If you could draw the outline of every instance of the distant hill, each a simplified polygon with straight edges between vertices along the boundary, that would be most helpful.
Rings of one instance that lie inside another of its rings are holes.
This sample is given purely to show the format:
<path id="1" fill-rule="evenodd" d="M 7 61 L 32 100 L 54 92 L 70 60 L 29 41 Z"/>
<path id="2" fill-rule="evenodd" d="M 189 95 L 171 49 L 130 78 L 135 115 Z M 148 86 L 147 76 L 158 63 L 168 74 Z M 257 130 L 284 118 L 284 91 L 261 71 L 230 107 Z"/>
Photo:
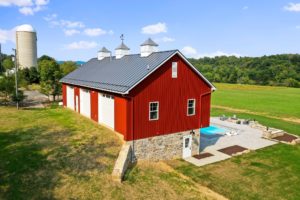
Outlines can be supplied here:
<path id="1" fill-rule="evenodd" d="M 232 83 L 251 84 L 266 85 L 281 86 L 296 87 L 300 87 L 300 54 L 279 54 L 281 55 L 276 55 L 257 57 L 239 57 L 231 56 L 229 57 L 223 56 L 212 58 L 207 57 L 198 59 L 188 59 L 207 79 L 213 82 Z"/>
<path id="2" fill-rule="evenodd" d="M 85 61 L 73 61 L 79 66 L 80 66 L 86 63 Z M 56 61 L 60 64 L 61 64 L 67 61 Z"/>

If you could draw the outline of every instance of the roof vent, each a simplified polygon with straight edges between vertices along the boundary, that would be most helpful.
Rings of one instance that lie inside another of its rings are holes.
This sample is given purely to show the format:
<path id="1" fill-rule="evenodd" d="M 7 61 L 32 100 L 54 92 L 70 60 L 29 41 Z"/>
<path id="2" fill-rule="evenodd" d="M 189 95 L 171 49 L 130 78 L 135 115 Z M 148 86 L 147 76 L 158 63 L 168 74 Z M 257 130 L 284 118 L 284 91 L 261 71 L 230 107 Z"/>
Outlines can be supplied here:
<path id="1" fill-rule="evenodd" d="M 111 52 L 107 49 L 104 47 L 102 49 L 98 51 L 98 57 L 97 55 L 98 59 L 99 60 L 103 60 L 103 59 L 111 56 Z"/>
<path id="2" fill-rule="evenodd" d="M 129 50 L 131 50 L 124 44 L 123 39 L 124 41 L 124 37 L 123 33 L 120 37 L 122 41 L 122 43 L 115 49 L 116 59 L 119 59 L 123 57 L 124 56 L 129 54 Z"/>
<path id="3" fill-rule="evenodd" d="M 145 42 L 140 45 L 141 47 L 141 57 L 146 57 L 153 53 L 153 52 L 157 52 L 158 50 L 158 44 L 154 42 L 151 38 L 148 38 Z"/>

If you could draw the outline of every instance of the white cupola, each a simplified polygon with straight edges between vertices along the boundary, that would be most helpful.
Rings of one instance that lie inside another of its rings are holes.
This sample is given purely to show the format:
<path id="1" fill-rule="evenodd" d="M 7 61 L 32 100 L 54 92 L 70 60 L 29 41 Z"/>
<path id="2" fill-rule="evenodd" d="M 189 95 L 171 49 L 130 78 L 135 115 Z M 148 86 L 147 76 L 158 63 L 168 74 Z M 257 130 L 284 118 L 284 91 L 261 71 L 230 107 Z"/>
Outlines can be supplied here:
<path id="1" fill-rule="evenodd" d="M 111 52 L 107 49 L 104 47 L 102 49 L 98 51 L 98 57 L 97 55 L 98 59 L 99 60 L 103 60 L 103 59 L 111 56 Z"/>
<path id="2" fill-rule="evenodd" d="M 158 44 L 154 42 L 151 38 L 148 38 L 145 42 L 140 45 L 141 46 L 140 50 L 141 48 L 141 57 L 146 57 L 153 53 L 153 52 L 157 52 L 158 50 Z"/>
<path id="3" fill-rule="evenodd" d="M 124 56 L 129 54 L 129 50 L 130 50 L 123 42 L 122 40 L 121 46 L 120 44 L 115 50 L 115 53 L 116 59 L 119 59 L 123 57 Z"/>

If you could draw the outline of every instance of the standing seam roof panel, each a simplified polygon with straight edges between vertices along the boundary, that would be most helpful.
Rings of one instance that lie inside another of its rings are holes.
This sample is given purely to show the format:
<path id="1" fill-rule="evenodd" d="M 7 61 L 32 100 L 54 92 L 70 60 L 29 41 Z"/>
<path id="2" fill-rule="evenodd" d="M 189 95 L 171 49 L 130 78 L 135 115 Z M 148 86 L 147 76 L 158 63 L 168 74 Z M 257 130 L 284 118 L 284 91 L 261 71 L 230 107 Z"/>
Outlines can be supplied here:
<path id="1" fill-rule="evenodd" d="M 121 93 L 125 92 L 136 83 L 154 70 L 163 62 L 178 50 L 173 50 L 171 51 L 155 52 L 147 57 L 141 57 L 140 54 L 127 55 L 119 59 L 115 59 L 115 57 L 110 58 L 106 58 L 102 60 L 98 60 L 97 58 L 93 58 L 81 67 L 61 79 L 61 82 L 66 83 L 88 87 L 91 87 L 96 89 L 103 90 L 115 91 Z"/>

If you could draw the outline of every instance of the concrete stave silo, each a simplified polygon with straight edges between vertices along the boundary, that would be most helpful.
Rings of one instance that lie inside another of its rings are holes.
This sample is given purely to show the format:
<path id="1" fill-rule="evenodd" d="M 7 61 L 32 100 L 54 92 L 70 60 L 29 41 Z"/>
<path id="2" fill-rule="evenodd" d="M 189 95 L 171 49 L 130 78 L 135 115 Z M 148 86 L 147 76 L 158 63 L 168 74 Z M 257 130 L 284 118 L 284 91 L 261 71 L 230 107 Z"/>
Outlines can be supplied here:
<path id="1" fill-rule="evenodd" d="M 19 26 L 16 31 L 16 43 L 17 55 L 18 65 L 20 69 L 28 68 L 33 67 L 37 67 L 37 37 L 36 32 L 32 26 L 28 24 L 24 24 L 24 25 Z"/>

